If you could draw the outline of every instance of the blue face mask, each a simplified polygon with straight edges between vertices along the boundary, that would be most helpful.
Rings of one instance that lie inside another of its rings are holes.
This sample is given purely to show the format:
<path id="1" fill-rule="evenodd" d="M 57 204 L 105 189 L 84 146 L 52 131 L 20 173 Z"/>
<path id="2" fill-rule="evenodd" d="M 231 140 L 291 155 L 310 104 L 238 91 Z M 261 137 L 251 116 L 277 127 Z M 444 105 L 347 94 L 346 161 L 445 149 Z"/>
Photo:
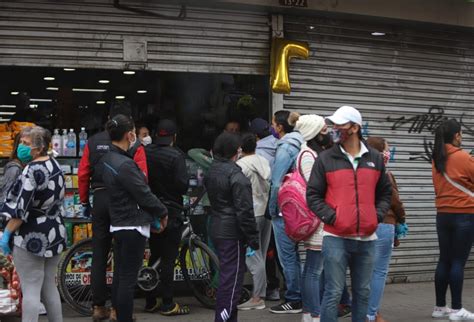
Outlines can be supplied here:
<path id="1" fill-rule="evenodd" d="M 33 158 L 31 155 L 31 147 L 27 146 L 23 144 L 19 144 L 18 148 L 17 149 L 17 155 L 19 160 L 23 163 L 29 163 Z"/>

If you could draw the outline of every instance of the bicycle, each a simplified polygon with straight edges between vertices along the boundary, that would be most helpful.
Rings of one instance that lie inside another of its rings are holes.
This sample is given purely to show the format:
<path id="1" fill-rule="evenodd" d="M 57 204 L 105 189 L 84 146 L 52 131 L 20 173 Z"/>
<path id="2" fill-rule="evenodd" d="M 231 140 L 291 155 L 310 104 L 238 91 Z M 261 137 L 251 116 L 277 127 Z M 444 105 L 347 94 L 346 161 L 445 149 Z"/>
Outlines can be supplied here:
<path id="1" fill-rule="evenodd" d="M 190 219 L 196 207 L 204 193 L 193 204 L 184 207 L 175 203 L 163 202 L 168 206 L 182 210 L 184 220 L 180 251 L 178 257 L 180 267 L 185 281 L 198 301 L 208 308 L 214 308 L 219 277 L 219 262 L 217 256 L 211 249 L 194 231 Z M 64 301 L 73 309 L 81 315 L 92 315 L 92 294 L 90 284 L 90 271 L 92 256 L 92 239 L 88 238 L 79 242 L 66 251 L 58 266 L 58 284 L 60 293 Z M 142 267 L 139 272 L 137 286 L 144 291 L 151 291 L 159 285 L 159 273 L 160 259 L 150 266 Z M 111 250 L 108 257 L 107 284 L 111 286 L 113 277 L 112 267 L 113 261 L 113 254 Z M 248 292 L 244 292 L 244 297 L 249 297 Z"/>

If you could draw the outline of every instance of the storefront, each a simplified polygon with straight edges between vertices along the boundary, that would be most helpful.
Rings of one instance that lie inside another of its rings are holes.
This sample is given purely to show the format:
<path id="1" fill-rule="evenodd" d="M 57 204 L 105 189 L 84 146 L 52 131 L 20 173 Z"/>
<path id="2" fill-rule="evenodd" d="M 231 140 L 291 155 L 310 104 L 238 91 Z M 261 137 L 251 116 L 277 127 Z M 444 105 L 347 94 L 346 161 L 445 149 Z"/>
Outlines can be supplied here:
<path id="1" fill-rule="evenodd" d="M 0 5 L 0 74 L 5 80 L 0 83 L 0 122 L 28 121 L 62 133 L 64 129 L 73 129 L 76 135 L 84 128 L 89 136 L 101 130 L 111 106 L 121 104 L 131 106 L 135 120 L 153 131 L 160 118 L 171 118 L 178 124 L 178 146 L 186 151 L 192 148 L 209 148 L 228 120 L 240 121 L 243 131 L 248 120 L 257 117 L 267 118 L 270 113 L 268 77 L 270 42 L 269 18 L 268 13 L 193 7 L 176 5 L 156 5 L 152 2 L 120 1 L 121 5 L 133 8 L 115 7 L 113 1 L 76 1 L 58 2 L 34 0 L 30 1 L 3 1 Z M 58 157 L 66 176 L 66 222 L 70 245 L 91 236 L 90 218 L 83 218 L 77 191 L 77 170 L 80 156 L 67 154 Z M 67 283 L 77 281 L 88 286 L 91 260 L 90 252 L 84 252 L 68 269 Z M 194 221 L 196 231 L 205 233 L 205 219 L 201 207 L 196 209 Z M 190 160 L 188 170 L 197 183 L 198 167 Z M 175 271 L 175 280 L 183 280 L 178 266 Z M 5 153 L 1 163 L 8 161 Z M 195 191 L 188 191 L 193 199 Z"/>
<path id="2" fill-rule="evenodd" d="M 316 113 L 327 117 L 340 105 L 353 105 L 362 112 L 364 122 L 363 131 L 364 136 L 381 136 L 387 139 L 392 151 L 392 159 L 389 167 L 395 174 L 407 212 L 410 234 L 393 253 L 389 281 L 395 282 L 428 280 L 433 279 L 438 255 L 438 246 L 435 223 L 434 193 L 431 178 L 430 156 L 434 139 L 434 129 L 446 118 L 455 118 L 463 124 L 463 147 L 474 154 L 474 68 L 474 32 L 462 31 L 443 26 L 390 23 L 372 23 L 366 20 L 342 20 L 320 17 L 284 16 L 284 36 L 288 39 L 308 42 L 311 53 L 307 60 L 293 59 L 290 65 L 291 93 L 283 98 L 284 108 L 305 113 Z M 466 269 L 466 276 L 474 277 L 474 260 L 472 255 Z"/>
<path id="3" fill-rule="evenodd" d="M 429 159 L 433 142 L 433 130 L 446 116 L 462 121 L 465 149 L 474 150 L 474 104 L 473 84 L 474 62 L 473 31 L 420 23 L 395 22 L 385 19 L 342 19 L 308 13 L 304 16 L 282 16 L 282 32 L 267 10 L 237 10 L 171 5 L 165 6 L 143 1 L 120 1 L 122 5 L 129 6 L 142 12 L 114 7 L 113 1 L 90 0 L 60 2 L 31 0 L 27 1 L 4 1 L 0 3 L 0 73 L 9 80 L 0 83 L 0 122 L 8 121 L 19 104 L 41 114 L 40 123 L 50 128 L 73 128 L 78 132 L 83 125 L 90 134 L 98 130 L 105 120 L 107 107 L 119 103 L 131 104 L 135 118 L 153 126 L 156 115 L 167 115 L 176 119 L 181 129 L 180 144 L 185 150 L 204 142 L 204 147 L 209 147 L 209 138 L 218 133 L 227 119 L 244 104 L 247 112 L 245 118 L 256 116 L 267 117 L 270 111 L 282 108 L 326 116 L 345 103 L 360 108 L 364 118 L 364 135 L 384 136 L 391 144 L 393 159 L 390 166 L 396 176 L 408 214 L 409 236 L 394 253 L 390 276 L 392 282 L 432 280 L 438 254 L 436 234 L 434 200 Z M 289 69 L 292 92 L 281 99 L 277 94 L 270 103 L 268 82 L 271 33 L 288 39 L 309 42 L 310 56 L 307 60 L 293 59 Z M 474 261 L 470 260 L 466 270 L 466 276 L 474 276 Z M 99 90 L 86 92 L 77 89 Z"/>

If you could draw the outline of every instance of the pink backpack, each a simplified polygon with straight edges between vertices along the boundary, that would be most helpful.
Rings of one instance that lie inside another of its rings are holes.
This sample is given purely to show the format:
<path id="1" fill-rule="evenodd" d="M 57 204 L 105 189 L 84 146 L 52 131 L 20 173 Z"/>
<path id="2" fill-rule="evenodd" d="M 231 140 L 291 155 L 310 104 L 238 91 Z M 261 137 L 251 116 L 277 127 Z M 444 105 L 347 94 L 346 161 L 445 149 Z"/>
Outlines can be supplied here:
<path id="1" fill-rule="evenodd" d="M 300 171 L 301 167 L 301 158 L 305 151 L 297 158 L 297 167 L 290 173 L 285 176 L 282 184 L 278 193 L 278 205 L 281 213 L 282 213 L 285 224 L 285 231 L 289 238 L 297 242 L 307 239 L 316 231 L 320 224 L 320 220 L 309 208 L 306 201 L 306 189 L 307 183 Z M 307 153 L 309 153 L 315 157 L 314 154 L 308 151 Z"/>

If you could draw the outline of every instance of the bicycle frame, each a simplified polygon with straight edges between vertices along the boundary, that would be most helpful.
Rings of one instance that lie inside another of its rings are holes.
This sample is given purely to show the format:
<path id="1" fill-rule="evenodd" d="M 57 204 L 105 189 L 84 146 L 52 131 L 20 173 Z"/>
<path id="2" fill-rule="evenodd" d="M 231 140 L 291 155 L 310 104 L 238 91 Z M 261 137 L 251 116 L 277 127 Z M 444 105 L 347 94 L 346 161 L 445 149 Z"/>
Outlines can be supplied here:
<path id="1" fill-rule="evenodd" d="M 177 209 L 178 207 L 184 211 L 184 215 L 183 230 L 181 236 L 181 244 L 187 242 L 190 250 L 192 249 L 192 241 L 196 239 L 201 239 L 198 235 L 194 233 L 191 222 L 190 218 L 193 214 L 195 208 L 206 192 L 204 191 L 201 196 L 197 198 L 197 199 L 193 204 L 186 208 L 182 207 L 178 205 L 174 205 Z M 156 270 L 160 264 L 160 260 L 158 260 L 150 266 L 152 268 Z M 196 263 L 194 254 L 190 257 L 194 264 Z M 170 203 L 168 202 L 164 202 L 165 205 Z"/>

